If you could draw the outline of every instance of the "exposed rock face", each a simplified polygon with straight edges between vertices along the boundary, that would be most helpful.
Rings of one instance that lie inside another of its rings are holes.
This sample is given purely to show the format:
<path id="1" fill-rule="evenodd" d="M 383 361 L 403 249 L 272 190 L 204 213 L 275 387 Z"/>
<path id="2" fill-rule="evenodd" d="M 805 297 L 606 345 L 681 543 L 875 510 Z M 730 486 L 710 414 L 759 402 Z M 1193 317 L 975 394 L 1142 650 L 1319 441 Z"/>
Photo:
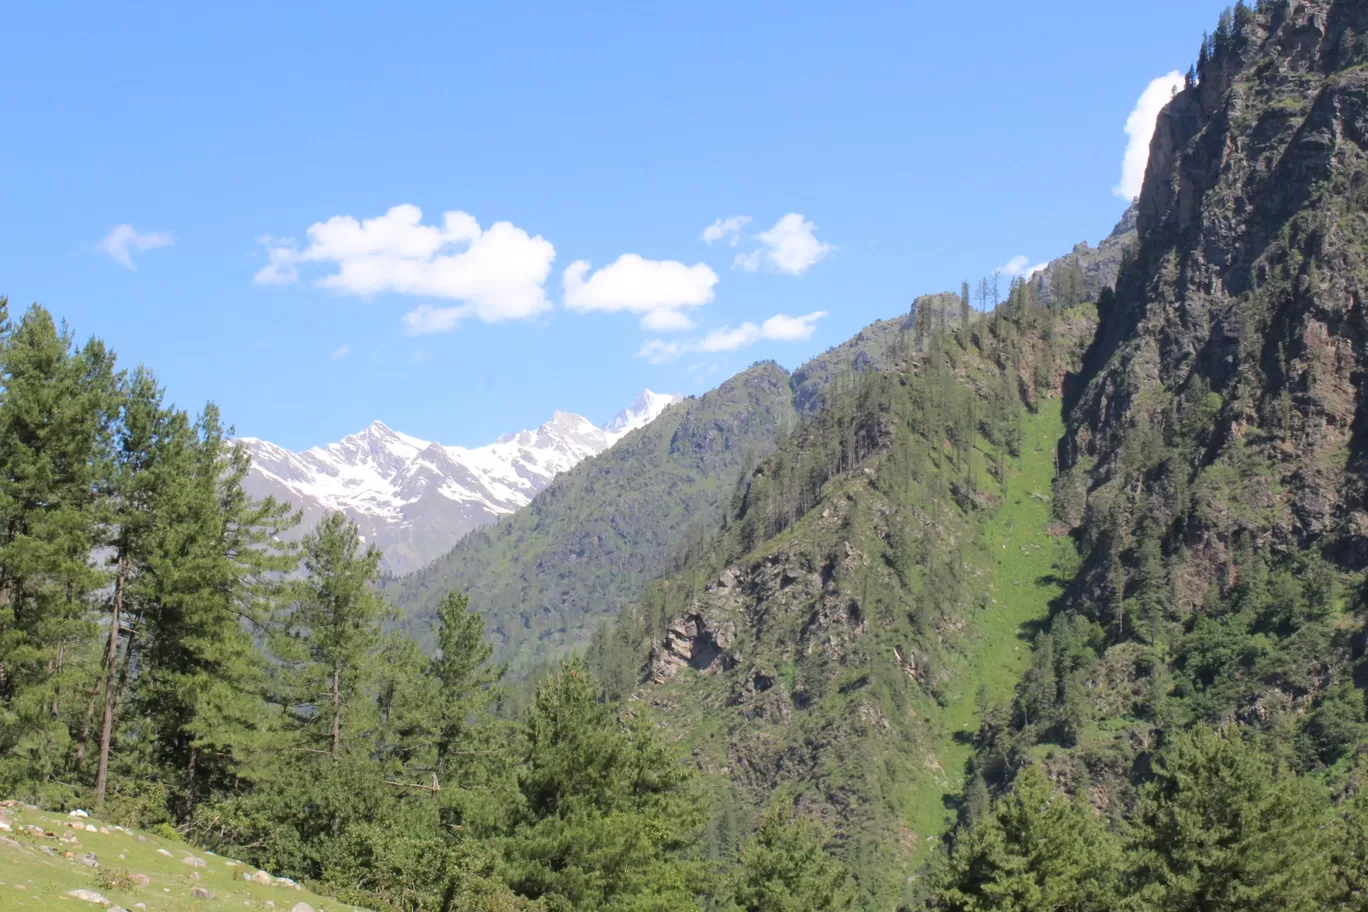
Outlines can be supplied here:
<path id="1" fill-rule="evenodd" d="M 652 648 L 648 676 L 654 683 L 664 683 L 680 669 L 687 666 L 699 671 L 713 673 L 731 667 L 737 660 L 726 651 L 733 646 L 736 630 L 734 622 L 716 619 L 710 627 L 708 619 L 699 613 L 690 613 L 671 624 L 661 642 Z"/>
<path id="2" fill-rule="evenodd" d="M 1368 74 L 1368 6 L 1357 0 L 1298 0 L 1265 15 L 1241 15 L 1202 68 L 1200 83 L 1179 92 L 1159 116 L 1136 218 L 1140 247 L 1119 278 L 1115 297 L 1102 300 L 1100 328 L 1075 387 L 1068 432 L 1061 446 L 1062 482 L 1062 519 L 1083 529 L 1086 565 L 1073 593 L 1080 601 L 1119 597 L 1116 567 L 1135 565 L 1130 534 L 1148 522 L 1163 530 L 1165 554 L 1179 555 L 1174 591 L 1181 606 L 1199 606 L 1211 583 L 1228 583 L 1237 539 L 1268 549 L 1319 546 L 1344 566 L 1368 565 L 1368 457 L 1363 444 L 1368 336 L 1364 296 L 1368 275 Z"/>

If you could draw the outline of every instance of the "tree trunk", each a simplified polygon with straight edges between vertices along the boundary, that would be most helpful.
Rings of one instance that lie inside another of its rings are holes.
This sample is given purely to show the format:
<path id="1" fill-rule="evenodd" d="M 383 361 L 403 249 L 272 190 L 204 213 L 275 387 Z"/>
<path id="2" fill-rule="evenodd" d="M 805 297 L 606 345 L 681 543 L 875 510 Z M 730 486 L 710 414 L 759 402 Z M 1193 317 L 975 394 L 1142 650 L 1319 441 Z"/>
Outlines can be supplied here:
<path id="1" fill-rule="evenodd" d="M 125 692 L 131 665 L 132 654 L 136 643 L 136 621 L 130 628 L 126 628 L 127 640 L 125 644 L 123 659 L 115 686 L 114 715 L 116 718 L 124 691 Z"/>
<path id="2" fill-rule="evenodd" d="M 331 696 L 333 709 L 331 733 L 331 756 L 334 761 L 338 760 L 340 749 L 340 718 L 341 714 L 340 681 L 341 662 L 335 662 L 333 667 Z"/>
<path id="3" fill-rule="evenodd" d="M 49 672 L 54 681 L 53 695 L 50 707 L 50 717 L 54 720 L 59 720 L 61 716 L 61 690 L 58 680 L 65 667 L 65 643 L 59 643 L 55 659 L 49 665 Z"/>
<path id="4" fill-rule="evenodd" d="M 83 767 L 84 762 L 94 718 L 96 699 L 100 694 L 101 682 L 97 679 L 89 690 L 86 708 L 79 738 L 74 755 L 74 768 L 78 770 Z"/>
<path id="5" fill-rule="evenodd" d="M 97 771 L 94 789 L 94 800 L 97 805 L 101 805 L 106 798 L 110 747 L 116 696 L 118 645 L 124 594 L 129 563 L 122 554 L 118 562 L 106 654 L 104 692 L 104 704 L 102 718 Z"/>

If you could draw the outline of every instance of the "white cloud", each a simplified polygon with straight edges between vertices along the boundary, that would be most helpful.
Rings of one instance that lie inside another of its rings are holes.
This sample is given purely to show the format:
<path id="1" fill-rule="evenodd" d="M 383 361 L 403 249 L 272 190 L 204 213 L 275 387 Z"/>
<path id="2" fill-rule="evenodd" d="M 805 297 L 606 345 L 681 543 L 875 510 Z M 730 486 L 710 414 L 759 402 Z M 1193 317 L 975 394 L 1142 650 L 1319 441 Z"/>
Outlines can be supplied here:
<path id="1" fill-rule="evenodd" d="M 671 310 L 664 309 L 647 312 L 642 319 L 642 328 L 652 332 L 682 332 L 693 328 L 695 322 L 689 315 L 679 310 Z"/>
<path id="2" fill-rule="evenodd" d="M 820 311 L 797 317 L 780 314 L 766 320 L 761 324 L 762 338 L 778 341 L 797 341 L 809 339 L 814 334 L 816 321 L 827 316 L 827 311 Z"/>
<path id="3" fill-rule="evenodd" d="M 786 274 L 800 276 L 834 249 L 832 245 L 816 240 L 815 231 L 817 226 L 798 213 L 788 213 L 780 218 L 772 228 L 755 236 L 763 246 L 755 251 L 738 255 L 733 262 L 734 267 L 749 271 L 756 271 L 763 265 Z"/>
<path id="4" fill-rule="evenodd" d="M 292 284 L 298 281 L 298 270 L 296 264 L 298 253 L 295 249 L 296 243 L 292 238 L 280 238 L 268 234 L 260 236 L 256 241 L 267 250 L 268 263 L 253 276 L 253 283 L 267 285 L 279 285 Z"/>
<path id="5" fill-rule="evenodd" d="M 997 271 L 1011 278 L 1030 278 L 1047 267 L 1049 263 L 1030 264 L 1030 260 L 1025 255 L 1019 255 L 1014 257 L 1005 264 L 999 267 Z"/>
<path id="6" fill-rule="evenodd" d="M 172 245 L 173 239 L 169 233 L 157 232 L 138 233 L 130 224 L 121 224 L 115 228 L 98 243 L 96 247 L 127 268 L 136 271 L 136 267 L 132 259 L 132 251 L 142 252 Z"/>
<path id="7" fill-rule="evenodd" d="M 643 314 L 642 325 L 648 330 L 660 332 L 688 330 L 694 323 L 685 310 L 711 302 L 719 278 L 711 268 L 701 262 L 690 267 L 679 261 L 651 261 L 634 254 L 623 254 L 617 261 L 590 274 L 590 262 L 583 260 L 574 261 L 563 273 L 565 306 L 576 311 L 626 312 Z"/>
<path id="8" fill-rule="evenodd" d="M 268 262 L 253 278 L 258 284 L 288 284 L 298 281 L 301 264 L 334 263 L 338 271 L 315 280 L 316 285 L 343 293 L 364 296 L 388 292 L 408 296 L 441 298 L 461 302 L 452 306 L 422 305 L 404 316 L 405 328 L 411 333 L 448 331 L 469 317 L 486 322 L 531 318 L 551 309 L 543 289 L 556 253 L 551 243 L 503 220 L 483 229 L 467 212 L 444 212 L 441 225 L 424 225 L 420 208 L 408 204 L 395 206 L 381 216 L 360 221 L 350 216 L 336 216 L 307 228 L 308 246 L 301 249 L 287 239 L 264 237 L 260 241 L 267 248 Z"/>
<path id="9" fill-rule="evenodd" d="M 687 366 L 686 371 L 696 382 L 700 382 L 708 377 L 717 373 L 720 369 L 720 365 L 714 362 L 694 362 Z"/>
<path id="10" fill-rule="evenodd" d="M 710 353 L 729 352 L 750 346 L 761 339 L 761 330 L 755 323 L 745 322 L 736 327 L 723 327 L 709 331 L 706 335 L 693 346 L 689 350 Z"/>
<path id="11" fill-rule="evenodd" d="M 664 363 L 674 359 L 686 349 L 678 342 L 668 342 L 658 339 L 647 341 L 638 352 L 638 356 L 654 364 Z"/>
<path id="12" fill-rule="evenodd" d="M 348 344 L 342 344 L 332 351 L 330 358 L 336 360 L 345 358 L 351 354 L 351 346 Z"/>
<path id="13" fill-rule="evenodd" d="M 720 240 L 726 239 L 730 246 L 736 247 L 741 239 L 741 232 L 752 219 L 748 216 L 733 216 L 725 218 L 719 218 L 705 229 L 699 238 L 709 245 Z"/>
<path id="14" fill-rule="evenodd" d="M 738 254 L 733 261 L 733 268 L 753 272 L 758 271 L 763 262 L 765 252 L 762 248 L 746 253 Z"/>
<path id="15" fill-rule="evenodd" d="M 1150 144 L 1159 112 L 1170 100 L 1174 92 L 1184 86 L 1184 79 L 1176 70 L 1151 81 L 1142 94 L 1127 119 L 1125 129 L 1128 139 L 1122 166 L 1121 180 L 1113 190 L 1114 194 L 1128 202 L 1138 196 L 1142 187 L 1148 160 Z"/>
<path id="16" fill-rule="evenodd" d="M 723 327 L 712 330 L 699 339 L 683 342 L 658 340 L 650 340 L 639 350 L 638 356 L 653 363 L 665 363 L 687 352 L 715 353 L 736 351 L 762 341 L 797 341 L 810 338 L 815 331 L 817 321 L 827 316 L 827 311 L 820 311 L 797 317 L 781 314 L 769 318 L 758 325 L 748 321 L 734 327 Z"/>

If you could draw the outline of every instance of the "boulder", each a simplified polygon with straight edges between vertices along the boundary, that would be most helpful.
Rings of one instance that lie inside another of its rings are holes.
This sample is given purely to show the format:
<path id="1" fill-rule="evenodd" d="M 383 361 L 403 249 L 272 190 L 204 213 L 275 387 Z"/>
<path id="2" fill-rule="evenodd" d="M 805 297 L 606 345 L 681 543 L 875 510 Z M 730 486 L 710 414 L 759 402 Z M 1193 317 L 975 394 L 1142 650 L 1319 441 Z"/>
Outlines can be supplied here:
<path id="1" fill-rule="evenodd" d="M 200 858 L 193 856 L 187 856 L 181 859 L 183 863 L 194 868 L 203 868 L 207 867 L 207 862 Z"/>
<path id="2" fill-rule="evenodd" d="M 205 899 L 213 899 L 214 895 L 213 891 L 204 887 L 194 887 L 191 891 L 192 898 Z"/>
<path id="3" fill-rule="evenodd" d="M 140 873 L 128 874 L 128 880 L 138 887 L 147 887 L 150 883 L 150 878 L 148 875 Z"/>
<path id="4" fill-rule="evenodd" d="M 72 898 L 79 900 L 97 904 L 106 907 L 111 905 L 110 901 L 105 898 L 102 894 L 94 891 L 83 889 L 70 890 L 66 895 Z"/>

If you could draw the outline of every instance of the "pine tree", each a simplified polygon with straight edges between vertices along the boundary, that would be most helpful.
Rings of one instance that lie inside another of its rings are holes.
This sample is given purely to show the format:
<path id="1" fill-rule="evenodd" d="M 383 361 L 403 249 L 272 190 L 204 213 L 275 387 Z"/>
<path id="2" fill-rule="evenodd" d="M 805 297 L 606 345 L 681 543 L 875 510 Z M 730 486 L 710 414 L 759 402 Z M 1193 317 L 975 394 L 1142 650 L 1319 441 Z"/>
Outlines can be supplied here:
<path id="1" fill-rule="evenodd" d="M 439 653 L 432 661 L 431 673 L 437 684 L 437 703 L 431 709 L 435 731 L 436 756 L 435 779 L 439 783 L 446 774 L 448 765 L 468 730 L 472 716 L 486 706 L 490 695 L 489 687 L 502 677 L 504 668 L 488 668 L 487 663 L 492 654 L 492 647 L 484 640 L 484 619 L 468 610 L 468 598 L 462 593 L 450 592 L 442 600 L 438 613 L 437 642 Z"/>
<path id="2" fill-rule="evenodd" d="M 93 657 L 91 598 L 105 578 L 90 557 L 98 540 L 96 481 L 105 473 L 117 388 L 113 357 L 97 339 L 75 350 L 71 333 L 35 304 L 12 330 L 0 300 L 0 462 L 0 759 L 0 779 L 32 777 L 40 782 L 51 781 L 68 751 L 71 733 L 64 720 L 80 713 L 70 706 L 90 684 L 82 660 Z"/>
<path id="3" fill-rule="evenodd" d="M 981 821 L 960 835 L 951 854 L 945 879 L 936 896 L 936 908 L 943 910 L 1037 912 L 1103 912 L 1114 909 L 1119 898 L 1116 870 L 1120 856 L 1116 842 L 1085 805 L 1061 795 L 1036 765 L 1020 773 L 1010 793 L 998 801 Z"/>
<path id="4" fill-rule="evenodd" d="M 960 302 L 962 337 L 962 343 L 967 347 L 969 343 L 969 333 L 972 320 L 972 309 L 970 299 L 970 289 L 969 284 L 966 279 L 961 285 Z"/>
<path id="5" fill-rule="evenodd" d="M 691 775 L 644 722 L 616 719 L 611 709 L 598 701 L 599 685 L 577 664 L 565 666 L 539 687 L 525 724 L 526 753 L 518 780 L 522 803 L 509 836 L 503 842 L 508 882 L 518 894 L 534 899 L 546 897 L 575 910 L 657 910 L 667 912 L 697 908 L 695 893 L 701 888 L 701 874 L 685 855 L 696 844 L 702 821 L 702 803 L 694 790 Z"/>
<path id="6" fill-rule="evenodd" d="M 1157 763 L 1153 780 L 1143 791 L 1139 818 L 1143 827 L 1134 874 L 1140 908 L 1168 912 L 1278 911 L 1309 912 L 1322 908 L 1330 880 L 1316 805 L 1305 781 L 1286 770 L 1275 770 L 1270 761 L 1244 742 L 1239 727 L 1220 735 L 1202 727 L 1180 737 Z"/>
<path id="7" fill-rule="evenodd" d="M 209 406 L 194 426 L 181 429 L 163 453 L 169 483 L 159 492 L 161 513 L 139 581 L 139 597 L 144 605 L 143 644 L 139 651 L 139 703 L 155 734 L 154 759 L 165 768 L 179 771 L 175 812 L 185 816 L 216 787 L 233 788 L 245 771 L 242 763 L 271 729 L 273 717 L 266 704 L 267 664 L 258 640 L 269 628 L 282 588 L 280 577 L 297 567 L 297 556 L 279 538 L 299 517 L 274 500 L 254 501 L 241 488 L 250 463 L 243 449 L 228 443 L 216 408 Z"/>
<path id="8" fill-rule="evenodd" d="M 124 387 L 103 521 L 113 570 L 113 582 L 108 601 L 108 625 L 101 686 L 103 693 L 94 795 L 97 804 L 104 801 L 108 786 L 109 762 L 116 710 L 132 661 L 141 609 L 135 577 L 146 566 L 164 491 L 173 489 L 177 480 L 172 472 L 180 467 L 162 459 L 187 431 L 185 415 L 163 405 L 163 392 L 150 372 L 140 368 L 132 373 Z"/>
<path id="9" fill-rule="evenodd" d="M 1368 793 L 1360 791 L 1341 808 L 1341 816 L 1328 841 L 1333 882 L 1328 908 L 1359 912 L 1368 907 Z"/>
<path id="10" fill-rule="evenodd" d="M 845 887 L 849 872 L 825 856 L 819 836 L 811 823 L 794 819 L 776 803 L 768 811 L 755 835 L 742 851 L 740 868 L 732 880 L 724 908 L 750 912 L 827 912 L 850 907 L 851 897 Z"/>
<path id="11" fill-rule="evenodd" d="M 360 674 L 368 648 L 379 639 L 381 624 L 387 614 L 385 603 L 373 587 L 378 577 L 381 553 L 373 544 L 363 551 L 358 526 L 339 511 L 328 514 L 303 541 L 303 566 L 309 577 L 297 589 L 298 594 L 290 622 L 295 635 L 304 645 L 310 660 L 305 677 L 311 693 L 324 695 L 326 703 L 310 708 L 308 719 L 327 723 L 326 745 L 328 754 L 335 763 L 343 752 L 343 718 L 347 706 L 361 686 Z"/>

